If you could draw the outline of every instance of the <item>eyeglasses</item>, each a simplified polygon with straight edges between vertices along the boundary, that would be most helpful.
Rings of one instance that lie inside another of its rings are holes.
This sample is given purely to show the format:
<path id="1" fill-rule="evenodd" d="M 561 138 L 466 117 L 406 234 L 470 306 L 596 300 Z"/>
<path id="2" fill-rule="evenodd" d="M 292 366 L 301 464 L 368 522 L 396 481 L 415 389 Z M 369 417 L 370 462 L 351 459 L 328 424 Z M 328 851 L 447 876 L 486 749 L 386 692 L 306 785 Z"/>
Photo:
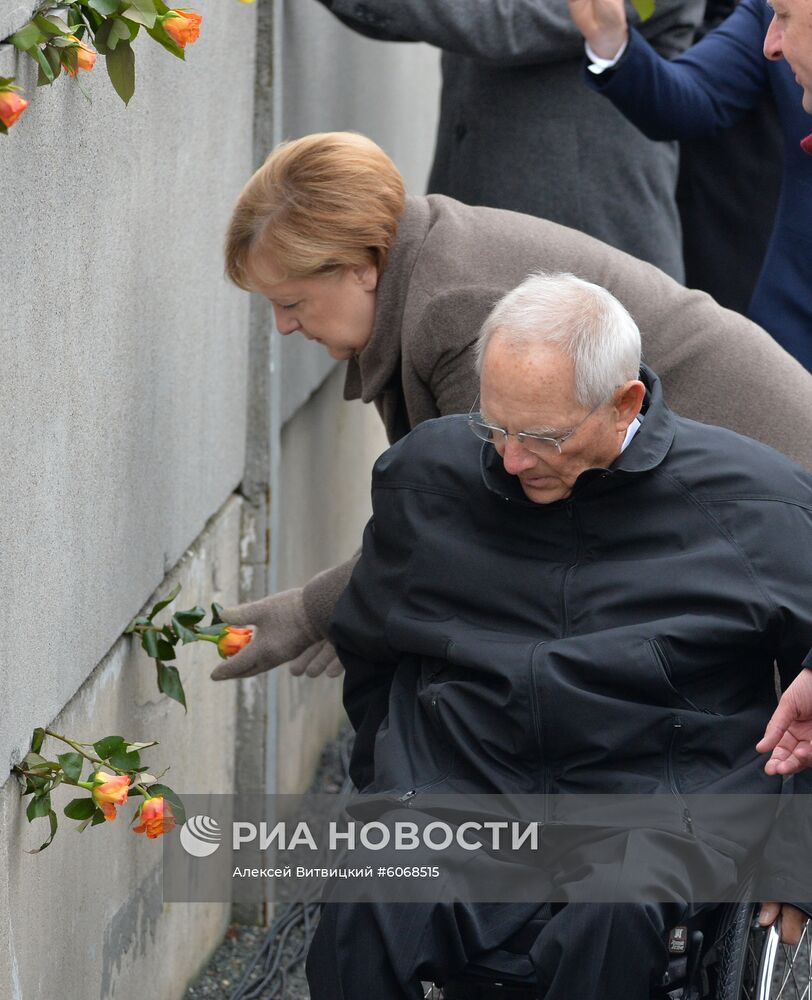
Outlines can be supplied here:
<path id="1" fill-rule="evenodd" d="M 478 396 L 467 418 L 469 426 L 475 435 L 482 440 L 497 446 L 506 446 L 508 437 L 513 436 L 527 450 L 538 455 L 548 454 L 553 449 L 560 455 L 563 444 L 578 431 L 581 426 L 603 405 L 605 401 L 598 404 L 576 425 L 564 434 L 557 436 L 549 436 L 521 431 L 514 434 L 501 427 L 489 424 L 483 420 L 481 412 L 475 408 L 480 401 Z"/>

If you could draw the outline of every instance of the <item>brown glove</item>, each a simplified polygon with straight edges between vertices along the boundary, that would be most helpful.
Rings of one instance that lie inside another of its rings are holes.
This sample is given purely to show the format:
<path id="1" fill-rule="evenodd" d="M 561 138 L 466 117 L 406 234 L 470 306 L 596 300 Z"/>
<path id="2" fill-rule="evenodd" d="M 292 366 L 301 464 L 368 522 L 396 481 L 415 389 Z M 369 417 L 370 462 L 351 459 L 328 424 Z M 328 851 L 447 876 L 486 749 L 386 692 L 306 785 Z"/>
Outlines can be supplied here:
<path id="1" fill-rule="evenodd" d="M 232 679 L 254 676 L 292 660 L 296 661 L 315 644 L 325 641 L 311 622 L 305 610 L 302 587 L 280 592 L 260 600 L 223 610 L 220 617 L 228 624 L 241 627 L 254 625 L 253 640 L 238 653 L 215 668 L 211 675 L 212 680 Z"/>
<path id="2" fill-rule="evenodd" d="M 289 664 L 290 673 L 295 676 L 300 676 L 304 674 L 309 677 L 315 677 L 323 673 L 332 678 L 340 676 L 343 672 L 343 668 L 331 643 L 326 639 L 311 646 Z"/>

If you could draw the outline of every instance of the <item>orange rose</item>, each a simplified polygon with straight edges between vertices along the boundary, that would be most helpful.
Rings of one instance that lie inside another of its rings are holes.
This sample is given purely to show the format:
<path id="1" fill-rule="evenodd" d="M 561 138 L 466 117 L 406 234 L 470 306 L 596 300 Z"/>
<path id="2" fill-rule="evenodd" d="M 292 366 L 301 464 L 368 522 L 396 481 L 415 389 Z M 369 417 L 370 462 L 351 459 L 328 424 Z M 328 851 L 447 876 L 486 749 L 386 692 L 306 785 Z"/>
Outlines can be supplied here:
<path id="1" fill-rule="evenodd" d="M 136 833 L 146 833 L 148 838 L 154 839 L 172 830 L 176 824 L 170 805 L 162 796 L 147 798 L 143 805 L 140 816 L 141 820 L 140 825 L 133 828 Z"/>
<path id="2" fill-rule="evenodd" d="M 169 11 L 162 21 L 163 28 L 176 43 L 182 48 L 189 44 L 193 43 L 198 39 L 200 31 L 201 15 L 191 10 L 178 9 Z"/>
<path id="3" fill-rule="evenodd" d="M 116 817 L 115 805 L 123 805 L 128 797 L 128 790 L 131 779 L 126 775 L 111 775 L 99 770 L 93 777 L 94 786 L 91 793 L 94 801 L 104 814 L 106 820 L 114 821 Z"/>
<path id="4" fill-rule="evenodd" d="M 253 631 L 251 628 L 242 628 L 231 626 L 226 626 L 217 643 L 218 649 L 222 658 L 227 658 L 236 654 L 248 644 L 252 641 Z"/>
<path id="5" fill-rule="evenodd" d="M 10 90 L 0 91 L 0 121 L 8 128 L 14 124 L 27 107 L 29 102 L 22 98 L 14 91 Z"/>
<path id="6" fill-rule="evenodd" d="M 77 43 L 74 49 L 77 55 L 77 70 L 70 68 L 67 64 L 63 63 L 65 69 L 68 74 L 72 76 L 76 76 L 79 69 L 88 72 L 93 69 L 97 57 L 97 53 L 74 36 L 68 36 L 70 40 Z"/>

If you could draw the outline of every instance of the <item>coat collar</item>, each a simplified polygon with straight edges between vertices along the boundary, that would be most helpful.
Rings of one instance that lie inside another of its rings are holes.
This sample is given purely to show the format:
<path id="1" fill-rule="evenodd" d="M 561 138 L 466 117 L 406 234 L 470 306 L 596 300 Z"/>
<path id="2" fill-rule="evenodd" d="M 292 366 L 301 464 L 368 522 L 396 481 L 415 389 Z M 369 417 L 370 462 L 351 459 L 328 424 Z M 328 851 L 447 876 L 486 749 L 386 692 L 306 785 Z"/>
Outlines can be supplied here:
<path id="1" fill-rule="evenodd" d="M 674 438 L 676 427 L 674 415 L 665 403 L 659 378 L 645 365 L 641 365 L 640 378 L 646 387 L 646 393 L 641 413 L 643 417 L 642 425 L 629 445 L 607 469 L 600 468 L 588 469 L 577 478 L 571 497 L 549 504 L 537 504 L 527 499 L 520 486 L 517 478 L 505 472 L 501 460 L 491 445 L 483 444 L 480 454 L 480 465 L 483 482 L 489 490 L 504 498 L 533 508 L 546 507 L 553 508 L 591 492 L 597 480 L 607 486 L 606 480 L 610 479 L 614 485 L 632 475 L 639 475 L 658 467 L 666 457 Z"/>
<path id="2" fill-rule="evenodd" d="M 368 404 L 381 394 L 396 372 L 401 358 L 401 333 L 405 304 L 409 291 L 411 275 L 430 228 L 430 211 L 428 201 L 424 198 L 407 197 L 405 209 L 398 225 L 397 233 L 386 267 L 379 280 L 377 291 L 374 328 L 369 342 L 357 358 L 349 359 L 344 386 L 344 399 L 359 399 Z"/>

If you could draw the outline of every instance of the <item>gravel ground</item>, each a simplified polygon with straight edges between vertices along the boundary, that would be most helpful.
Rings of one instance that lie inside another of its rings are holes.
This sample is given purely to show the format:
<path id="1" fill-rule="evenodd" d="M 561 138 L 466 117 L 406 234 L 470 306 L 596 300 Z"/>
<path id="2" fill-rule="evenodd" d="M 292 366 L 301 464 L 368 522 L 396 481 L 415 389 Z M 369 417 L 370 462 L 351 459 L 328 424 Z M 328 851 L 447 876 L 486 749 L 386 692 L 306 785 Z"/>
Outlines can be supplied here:
<path id="1" fill-rule="evenodd" d="M 301 908 L 290 922 L 289 928 L 279 928 L 271 939 L 274 929 L 234 924 L 229 927 L 224 939 L 213 955 L 207 967 L 195 983 L 187 989 L 184 1000 L 230 1000 L 242 985 L 241 980 L 252 961 L 262 948 L 263 953 L 248 981 L 257 983 L 259 970 L 278 959 L 281 968 L 291 967 L 284 980 L 275 987 L 262 989 L 245 986 L 238 993 L 239 1000 L 309 1000 L 309 992 L 304 974 L 303 957 L 313 926 L 306 935 L 303 923 L 299 918 Z M 348 727 L 340 734 L 339 739 L 325 747 L 311 790 L 326 793 L 338 793 L 345 779 L 345 766 L 342 754 L 346 755 L 352 730 Z M 282 917 L 285 911 L 280 909 Z"/>

